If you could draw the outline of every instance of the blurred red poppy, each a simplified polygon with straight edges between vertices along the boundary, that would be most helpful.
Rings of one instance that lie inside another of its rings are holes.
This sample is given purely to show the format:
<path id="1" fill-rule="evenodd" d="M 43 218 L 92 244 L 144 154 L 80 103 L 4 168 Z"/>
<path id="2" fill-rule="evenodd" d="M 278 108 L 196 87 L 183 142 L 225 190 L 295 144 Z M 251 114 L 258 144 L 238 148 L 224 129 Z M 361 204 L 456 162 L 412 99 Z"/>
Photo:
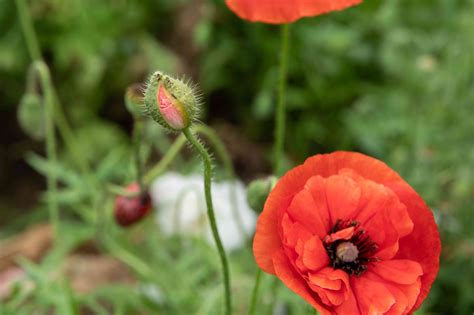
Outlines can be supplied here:
<path id="1" fill-rule="evenodd" d="M 362 2 L 362 0 L 226 0 L 226 5 L 241 18 L 253 22 L 261 22 L 273 24 L 283 24 L 293 22 L 301 18 L 315 16 L 335 11 L 342 10 Z"/>
<path id="2" fill-rule="evenodd" d="M 441 247 L 437 226 L 430 210 L 418 194 L 395 172 L 382 162 L 362 154 L 349 152 L 337 152 L 331 154 L 314 156 L 282 177 L 270 194 L 258 222 L 253 248 L 257 264 L 265 271 L 275 275 L 291 289 L 301 296 L 322 314 L 408 314 L 418 308 L 426 297 L 439 269 L 439 258 Z"/>
<path id="3" fill-rule="evenodd" d="M 126 227 L 134 224 L 138 222 L 150 212 L 151 206 L 151 199 L 149 193 L 145 191 L 145 193 L 133 197 L 121 196 L 117 196 L 115 201 L 114 214 L 116 222 L 121 226 Z M 140 189 L 139 185 L 137 183 L 133 183 L 126 187 L 126 191 L 130 193 L 139 193 Z"/>

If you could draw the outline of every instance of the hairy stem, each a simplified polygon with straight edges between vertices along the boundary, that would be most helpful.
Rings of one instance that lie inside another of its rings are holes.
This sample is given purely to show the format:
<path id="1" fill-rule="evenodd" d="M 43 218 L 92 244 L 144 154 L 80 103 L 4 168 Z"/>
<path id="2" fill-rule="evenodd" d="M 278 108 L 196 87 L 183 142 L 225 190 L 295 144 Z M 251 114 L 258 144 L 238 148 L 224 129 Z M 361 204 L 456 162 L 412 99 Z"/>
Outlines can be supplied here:
<path id="1" fill-rule="evenodd" d="M 222 271 L 224 280 L 225 298 L 225 314 L 230 315 L 232 311 L 231 300 L 229 267 L 226 255 L 219 233 L 217 226 L 213 205 L 211 191 L 212 164 L 210 155 L 194 134 L 187 127 L 183 132 L 183 133 L 191 144 L 198 152 L 202 159 L 204 164 L 204 183 L 205 197 L 207 208 L 207 212 L 211 227 L 212 232 L 218 251 L 222 266 Z"/>
<path id="2" fill-rule="evenodd" d="M 222 162 L 223 165 L 229 178 L 232 182 L 230 196 L 231 208 L 234 221 L 236 224 L 238 229 L 242 236 L 245 241 L 249 239 L 249 234 L 248 236 L 245 230 L 245 226 L 242 218 L 238 210 L 237 199 L 237 189 L 235 181 L 235 172 L 231 157 L 226 148 L 224 144 L 219 137 L 215 131 L 211 128 L 205 125 L 197 125 L 194 129 L 196 132 L 201 134 L 208 138 L 212 145 L 217 155 Z"/>
<path id="3" fill-rule="evenodd" d="M 54 97 L 51 91 L 51 80 L 49 70 L 43 62 L 38 61 L 33 64 L 39 76 L 41 86 L 44 96 L 45 114 L 46 144 L 46 152 L 47 158 L 53 165 L 57 163 L 56 141 L 53 116 L 54 110 Z M 55 238 L 57 238 L 59 229 L 59 209 L 57 199 L 57 177 L 55 171 L 49 171 L 47 175 L 48 205 L 49 215 L 51 223 L 52 224 Z"/>

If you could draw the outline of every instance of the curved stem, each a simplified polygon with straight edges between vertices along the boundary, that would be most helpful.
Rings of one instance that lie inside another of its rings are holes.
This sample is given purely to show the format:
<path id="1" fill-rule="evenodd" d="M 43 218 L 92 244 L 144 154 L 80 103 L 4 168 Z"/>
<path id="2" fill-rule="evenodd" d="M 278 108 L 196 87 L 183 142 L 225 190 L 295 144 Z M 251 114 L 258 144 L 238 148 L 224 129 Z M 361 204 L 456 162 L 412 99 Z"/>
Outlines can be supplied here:
<path id="1" fill-rule="evenodd" d="M 167 151 L 160 161 L 150 170 L 143 176 L 144 185 L 146 186 L 150 185 L 153 180 L 164 172 L 167 167 L 173 162 L 186 142 L 186 137 L 182 133 Z M 216 151 L 224 166 L 230 178 L 235 177 L 235 172 L 229 155 L 222 142 L 212 129 L 204 125 L 200 124 L 193 127 L 195 132 L 202 134 L 208 138 Z"/>
<path id="2" fill-rule="evenodd" d="M 237 199 L 237 189 L 236 184 L 234 180 L 236 176 L 232 160 L 224 144 L 219 137 L 215 131 L 211 128 L 205 125 L 196 125 L 194 129 L 197 133 L 201 133 L 210 140 L 217 154 L 222 162 L 225 169 L 230 180 L 232 180 L 231 187 L 230 198 L 232 215 L 235 223 L 245 242 L 249 237 L 246 232 L 244 223 L 242 218 L 238 210 Z"/>
<path id="3" fill-rule="evenodd" d="M 275 120 L 275 135 L 273 169 L 276 176 L 280 175 L 281 161 L 283 152 L 285 133 L 286 111 L 286 103 L 285 105 L 286 97 L 287 69 L 289 45 L 289 24 L 285 24 L 281 26 L 281 45 L 280 56 L 279 75 L 278 98 Z"/>
<path id="4" fill-rule="evenodd" d="M 203 124 L 199 124 L 194 126 L 194 131 L 203 135 L 210 140 L 213 146 L 216 153 L 220 158 L 229 178 L 235 177 L 235 173 L 231 158 L 224 144 L 219 137 L 215 131 L 211 128 Z"/>
<path id="5" fill-rule="evenodd" d="M 57 127 L 60 135 L 74 160 L 84 174 L 88 174 L 90 170 L 86 161 L 81 158 L 80 149 L 78 149 L 74 140 L 74 135 L 65 116 L 58 98 L 57 93 L 50 77 L 48 75 L 49 82 L 48 93 L 51 93 L 51 98 L 54 110 L 52 116 Z M 33 62 L 41 61 L 47 69 L 46 63 L 44 63 L 37 37 L 25 0 L 16 0 L 16 4 L 21 27 L 22 32 L 24 36 L 29 54 Z M 27 84 L 31 87 L 31 81 Z"/>
<path id="6" fill-rule="evenodd" d="M 16 4 L 20 22 L 27 46 L 30 55 L 35 62 L 31 71 L 29 77 L 33 75 L 35 70 L 38 72 L 40 80 L 42 91 L 44 95 L 45 110 L 46 152 L 48 160 L 54 164 L 57 160 L 56 145 L 56 140 L 54 126 L 54 112 L 55 114 L 54 97 L 50 74 L 48 69 L 44 63 L 39 61 L 41 58 L 41 54 L 39 46 L 25 0 L 16 0 Z M 50 220 L 52 225 L 55 238 L 58 236 L 59 224 L 59 210 L 56 196 L 57 194 L 57 177 L 55 172 L 49 172 L 47 176 L 48 202 L 48 208 Z M 28 88 L 31 89 L 34 81 L 29 78 Z"/>
<path id="7" fill-rule="evenodd" d="M 211 187 L 212 165 L 210 155 L 194 134 L 187 127 L 183 132 L 183 133 L 194 148 L 199 152 L 204 164 L 204 184 L 205 196 L 207 208 L 207 212 L 211 227 L 211 229 L 221 261 L 224 280 L 225 294 L 225 314 L 230 315 L 232 307 L 231 302 L 230 281 L 229 266 L 225 252 L 218 230 L 213 205 L 211 191 Z"/>
<path id="8" fill-rule="evenodd" d="M 259 267 L 258 269 L 255 278 L 255 282 L 254 287 L 252 292 L 252 296 L 249 308 L 248 314 L 250 315 L 254 315 L 256 310 L 256 306 L 258 298 L 258 294 L 260 286 L 261 281 L 262 271 Z"/>
<path id="9" fill-rule="evenodd" d="M 56 140 L 54 126 L 54 121 L 53 117 L 54 113 L 54 97 L 51 90 L 51 82 L 49 70 L 43 62 L 37 61 L 33 65 L 39 75 L 42 90 L 44 95 L 45 113 L 46 144 L 46 149 L 47 159 L 53 164 L 57 164 Z M 55 238 L 58 236 L 59 224 L 59 211 L 57 199 L 57 177 L 55 171 L 49 171 L 47 175 L 48 203 L 49 214 L 51 223 L 52 224 Z"/>
<path id="10" fill-rule="evenodd" d="M 41 53 L 37 39 L 32 22 L 30 16 L 28 12 L 28 8 L 24 0 L 16 0 L 16 4 L 20 22 L 27 46 L 29 54 L 33 60 L 38 60 L 42 59 L 41 57 Z"/>
<path id="11" fill-rule="evenodd" d="M 162 174 L 175 158 L 183 147 L 186 142 L 186 139 L 184 135 L 180 135 L 175 141 L 158 163 L 144 176 L 143 181 L 145 186 L 149 186 L 156 177 Z"/>

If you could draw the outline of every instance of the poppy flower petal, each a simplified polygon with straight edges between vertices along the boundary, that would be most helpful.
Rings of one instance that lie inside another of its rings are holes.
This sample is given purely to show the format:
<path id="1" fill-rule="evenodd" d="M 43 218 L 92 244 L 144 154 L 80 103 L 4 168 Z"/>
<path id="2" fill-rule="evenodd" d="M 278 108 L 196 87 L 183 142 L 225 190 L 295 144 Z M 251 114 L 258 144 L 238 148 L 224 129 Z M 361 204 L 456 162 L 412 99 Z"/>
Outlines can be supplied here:
<path id="1" fill-rule="evenodd" d="M 325 221 L 324 215 L 326 204 L 322 205 L 317 205 L 311 194 L 307 189 L 303 189 L 294 197 L 288 209 L 288 213 L 294 220 L 299 222 L 302 224 L 310 231 L 314 234 L 320 236 L 322 239 L 326 234 L 326 229 L 328 229 L 328 225 Z"/>
<path id="2" fill-rule="evenodd" d="M 408 260 L 391 260 L 387 261 L 383 261 L 376 263 L 371 267 L 371 271 L 376 274 L 380 277 L 386 280 L 399 284 L 403 284 L 408 285 L 415 283 L 418 279 L 423 273 L 423 271 L 420 264 L 414 261 Z"/>
<path id="3" fill-rule="evenodd" d="M 273 264 L 277 277 L 289 288 L 295 292 L 299 295 L 310 304 L 314 307 L 323 315 L 331 315 L 331 312 L 326 308 L 318 301 L 316 299 L 303 278 L 299 275 L 288 260 L 283 251 L 275 252 L 272 258 Z"/>
<path id="4" fill-rule="evenodd" d="M 339 175 L 335 175 L 328 178 L 326 182 L 326 197 L 331 219 L 331 224 L 335 224 L 337 220 L 352 219 L 359 203 L 360 196 L 361 192 L 360 188 L 354 180 L 348 177 Z"/>
<path id="5" fill-rule="evenodd" d="M 314 236 L 304 244 L 304 249 L 302 259 L 304 265 L 309 269 L 313 271 L 316 271 L 324 267 L 329 265 L 330 261 L 326 251 L 319 237 Z"/>
<path id="6" fill-rule="evenodd" d="M 399 247 L 399 239 L 398 232 L 392 224 L 390 220 L 385 216 L 384 212 L 380 212 L 375 215 L 368 221 L 364 225 L 364 227 L 372 239 L 378 246 L 378 250 L 376 254 L 376 257 L 382 260 L 386 260 L 390 259 L 394 257 L 398 251 Z"/>
<path id="7" fill-rule="evenodd" d="M 346 228 L 335 233 L 332 233 L 325 237 L 324 241 L 330 243 L 332 243 L 339 240 L 348 240 L 354 236 L 355 228 L 356 227 L 348 227 L 350 228 Z"/>
<path id="8" fill-rule="evenodd" d="M 395 298 L 390 291 L 386 288 L 384 284 L 378 281 L 371 279 L 370 272 L 367 272 L 360 277 L 356 278 L 351 278 L 350 281 L 352 287 L 361 313 L 369 315 L 383 314 L 390 310 L 390 309 L 396 302 Z"/>
<path id="9" fill-rule="evenodd" d="M 278 182 L 267 198 L 264 208 L 258 219 L 256 227 L 256 231 L 253 243 L 253 248 L 254 256 L 258 265 L 267 273 L 275 274 L 273 263 L 271 258 L 273 253 L 281 249 L 282 245 L 280 237 L 280 228 L 279 223 L 283 215 L 283 213 L 289 206 L 295 194 L 299 192 L 304 186 L 307 180 L 313 175 L 311 172 L 311 166 L 303 164 L 286 173 Z"/>
<path id="10" fill-rule="evenodd" d="M 346 314 L 357 315 L 361 315 L 358 305 L 357 301 L 353 292 L 353 288 L 349 288 L 347 294 L 347 298 L 345 302 L 335 308 L 335 314 Z"/>
<path id="11" fill-rule="evenodd" d="M 283 243 L 291 248 L 295 248 L 299 240 L 305 242 L 310 239 L 312 235 L 302 224 L 298 222 L 294 222 L 289 218 L 288 214 L 285 214 L 282 221 L 282 228 L 284 237 L 283 238 Z"/>
<path id="12" fill-rule="evenodd" d="M 317 208 L 316 208 L 318 215 L 321 219 L 324 226 L 325 232 L 329 231 L 331 225 L 329 212 L 326 195 L 325 189 L 326 185 L 326 179 L 320 176 L 313 176 L 307 181 L 305 185 L 305 189 L 309 191 L 312 196 Z"/>
<path id="13" fill-rule="evenodd" d="M 340 305 L 348 299 L 348 290 L 350 289 L 349 278 L 348 274 L 339 269 L 334 269 L 331 267 L 326 267 L 318 272 L 309 274 L 308 283 L 312 290 L 316 292 L 320 297 L 323 303 L 330 306 L 336 306 Z"/>
<path id="14" fill-rule="evenodd" d="M 421 265 L 423 272 L 421 278 L 422 286 L 420 294 L 414 306 L 413 310 L 417 309 L 428 294 L 432 284 L 439 270 L 439 258 L 441 250 L 441 244 L 438 229 L 431 211 L 419 195 L 405 182 L 397 182 L 386 185 L 396 193 L 402 203 L 406 205 L 410 217 L 414 223 L 414 227 L 412 233 L 401 239 L 399 251 L 395 258 L 400 259 L 407 259 L 416 261 Z"/>
<path id="15" fill-rule="evenodd" d="M 339 11 L 362 2 L 362 0 L 277 0 L 226 0 L 226 5 L 241 18 L 253 22 L 261 22 L 273 24 L 281 24 L 293 22 L 303 17 L 315 16 L 333 11 Z"/>
<path id="16" fill-rule="evenodd" d="M 383 162 L 360 153 L 340 151 L 328 154 L 319 154 L 309 158 L 305 162 L 308 166 L 312 168 L 311 173 L 314 175 L 319 175 L 323 177 L 328 177 L 332 175 L 338 174 L 340 170 L 351 169 L 364 178 L 371 180 L 377 183 L 384 184 L 393 182 L 404 181 L 399 175 Z"/>
<path id="17" fill-rule="evenodd" d="M 385 208 L 390 201 L 390 197 L 389 196 L 390 190 L 384 186 L 373 181 L 369 180 L 360 180 L 359 184 L 361 188 L 361 195 L 357 213 L 356 220 L 362 224 L 364 224 L 378 212 Z"/>
<path id="18" fill-rule="evenodd" d="M 379 212 L 383 211 L 390 219 L 392 224 L 397 231 L 400 238 L 409 234 L 410 234 L 413 229 L 413 223 L 409 216 L 405 205 L 401 203 L 395 193 L 388 188 L 382 185 L 369 180 L 362 180 L 357 183 L 360 185 L 362 191 L 358 209 L 358 213 L 356 217 L 357 221 L 363 224 Z"/>
<path id="19" fill-rule="evenodd" d="M 407 312 L 411 313 L 415 311 L 417 307 L 415 305 L 419 298 L 422 284 L 421 279 L 418 279 L 414 284 L 408 285 L 397 285 L 397 288 L 401 290 L 407 296 L 408 300 Z"/>
<path id="20" fill-rule="evenodd" d="M 383 282 L 385 286 L 392 294 L 395 297 L 396 303 L 393 304 L 391 308 L 386 314 L 389 315 L 394 315 L 412 313 L 412 309 L 415 302 L 420 292 L 421 282 L 419 278 L 409 285 L 403 285 L 385 281 L 379 276 L 372 272 L 368 272 L 365 277 L 375 281 Z"/>
<path id="21" fill-rule="evenodd" d="M 397 315 L 406 314 L 406 313 L 408 306 L 408 299 L 406 295 L 399 289 L 395 286 L 393 285 L 385 284 L 385 286 L 395 298 L 396 302 L 385 315 Z"/>

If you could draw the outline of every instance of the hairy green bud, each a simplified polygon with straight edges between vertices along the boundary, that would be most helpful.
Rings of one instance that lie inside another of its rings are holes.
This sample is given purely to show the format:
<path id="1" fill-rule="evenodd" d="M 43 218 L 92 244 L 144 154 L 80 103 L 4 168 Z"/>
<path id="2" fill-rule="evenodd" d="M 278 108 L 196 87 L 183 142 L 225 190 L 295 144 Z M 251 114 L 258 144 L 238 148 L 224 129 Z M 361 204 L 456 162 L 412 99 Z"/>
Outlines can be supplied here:
<path id="1" fill-rule="evenodd" d="M 146 113 L 163 126 L 171 130 L 177 131 L 181 131 L 189 127 L 196 118 L 199 111 L 199 99 L 193 87 L 181 80 L 173 78 L 157 70 L 150 78 L 145 93 L 145 101 Z"/>

